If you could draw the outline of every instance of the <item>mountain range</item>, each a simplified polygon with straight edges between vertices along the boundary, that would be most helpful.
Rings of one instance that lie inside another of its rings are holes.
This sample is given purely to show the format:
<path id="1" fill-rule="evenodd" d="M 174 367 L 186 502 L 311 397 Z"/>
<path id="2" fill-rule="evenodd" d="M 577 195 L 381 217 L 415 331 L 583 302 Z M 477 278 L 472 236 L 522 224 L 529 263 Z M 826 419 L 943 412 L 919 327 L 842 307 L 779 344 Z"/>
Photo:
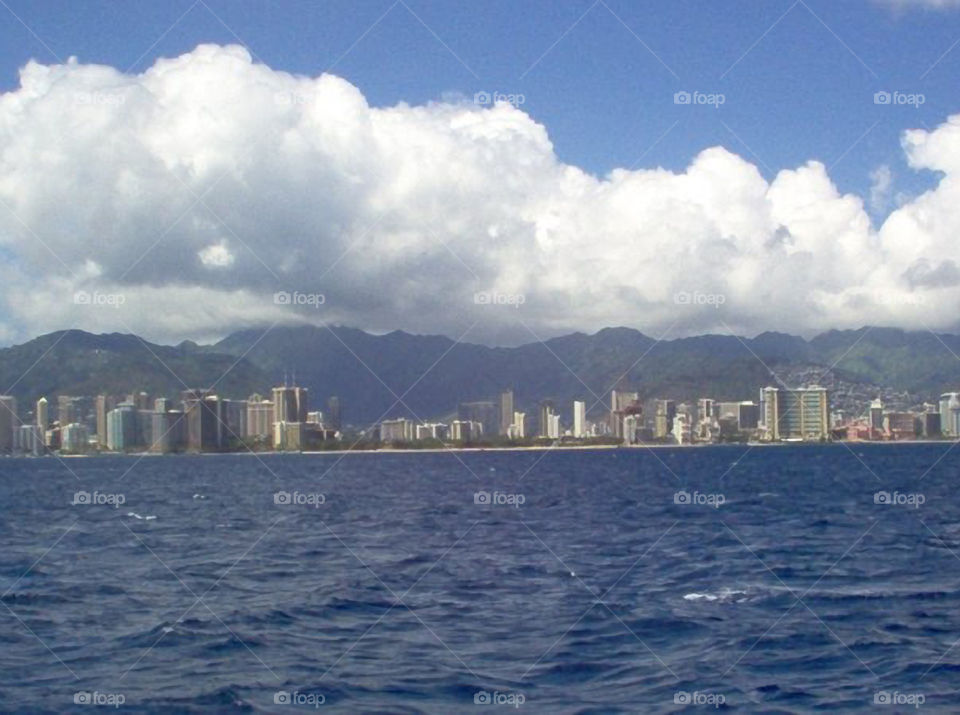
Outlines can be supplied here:
<path id="1" fill-rule="evenodd" d="M 665 397 L 688 402 L 706 395 L 721 400 L 756 399 L 760 386 L 819 383 L 831 389 L 834 406 L 852 410 L 876 396 L 905 409 L 960 385 L 960 336 L 867 327 L 858 330 L 828 331 L 809 340 L 772 331 L 749 339 L 719 334 L 659 341 L 631 328 L 607 328 L 591 335 L 578 333 L 509 348 L 455 342 L 447 337 L 414 335 L 399 331 L 379 336 L 349 327 L 299 326 L 241 330 L 210 346 L 186 342 L 176 346 L 155 345 L 134 335 L 57 331 L 0 351 L 0 389 L 20 399 L 22 412 L 40 396 L 118 394 L 144 390 L 152 395 L 176 396 L 185 388 L 211 387 L 224 397 L 243 398 L 290 380 L 310 389 L 312 404 L 321 411 L 328 395 L 340 396 L 345 423 L 368 424 L 385 417 L 450 418 L 461 401 L 494 399 L 503 388 L 514 388 L 517 408 L 533 412 L 541 399 L 552 399 L 565 415 L 574 399 L 586 400 L 589 414 L 604 413 L 611 388 L 637 390 L 643 399 Z"/>

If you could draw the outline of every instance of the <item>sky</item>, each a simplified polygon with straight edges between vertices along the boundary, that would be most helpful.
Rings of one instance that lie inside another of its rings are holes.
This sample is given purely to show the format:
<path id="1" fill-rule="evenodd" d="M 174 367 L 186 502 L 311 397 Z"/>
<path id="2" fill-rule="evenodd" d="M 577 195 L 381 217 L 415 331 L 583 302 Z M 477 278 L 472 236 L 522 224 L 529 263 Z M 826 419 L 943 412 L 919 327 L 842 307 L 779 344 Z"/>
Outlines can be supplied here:
<path id="1" fill-rule="evenodd" d="M 62 328 L 130 332 L 161 342 L 210 341 L 238 328 L 305 321 L 346 324 L 377 332 L 400 329 L 492 344 L 512 344 L 626 324 L 658 337 L 772 330 L 804 334 L 868 324 L 951 331 L 960 329 L 960 232 L 960 2 L 951 0 L 675 0 L 668 2 L 597 0 L 439 2 L 431 0 L 117 3 L 2 0 L 0 21 L 0 345 Z"/>

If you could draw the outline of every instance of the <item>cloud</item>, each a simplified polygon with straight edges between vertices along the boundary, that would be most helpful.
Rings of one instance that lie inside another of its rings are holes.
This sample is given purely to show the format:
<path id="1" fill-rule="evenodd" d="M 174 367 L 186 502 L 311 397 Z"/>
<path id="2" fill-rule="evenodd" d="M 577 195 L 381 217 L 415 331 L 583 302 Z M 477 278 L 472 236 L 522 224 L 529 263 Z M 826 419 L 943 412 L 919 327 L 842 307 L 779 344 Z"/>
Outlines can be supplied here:
<path id="1" fill-rule="evenodd" d="M 890 168 L 886 165 L 881 165 L 874 170 L 870 174 L 871 185 L 870 190 L 870 207 L 876 212 L 881 212 L 885 210 L 890 200 L 893 178 Z"/>
<path id="2" fill-rule="evenodd" d="M 946 9 L 960 7 L 960 0 L 874 0 L 875 2 L 899 9 L 923 8 L 930 9 Z"/>
<path id="3" fill-rule="evenodd" d="M 812 161 L 766 180 L 754 164 L 720 146 L 699 153 L 682 172 L 661 169 L 617 170 L 599 178 L 558 160 L 545 127 L 506 102 L 481 107 L 460 98 L 416 106 L 371 107 L 358 89 L 337 76 L 298 77 L 253 62 L 243 47 L 202 45 L 184 56 L 160 60 L 139 76 L 71 60 L 63 65 L 26 64 L 17 90 L 0 95 L 0 298 L 0 336 L 25 338 L 60 327 L 133 331 L 157 340 L 208 339 L 237 328 L 278 322 L 327 321 L 371 329 L 445 333 L 490 342 L 516 342 L 571 331 L 627 324 L 654 333 L 689 334 L 710 330 L 752 333 L 767 329 L 802 332 L 872 324 L 953 328 L 960 289 L 953 278 L 960 260 L 960 115 L 931 131 L 908 131 L 902 146 L 912 169 L 943 173 L 938 187 L 903 203 L 875 228 L 860 197 L 839 192 L 821 163 Z M 78 290 L 91 295 L 90 303 L 75 303 Z"/>

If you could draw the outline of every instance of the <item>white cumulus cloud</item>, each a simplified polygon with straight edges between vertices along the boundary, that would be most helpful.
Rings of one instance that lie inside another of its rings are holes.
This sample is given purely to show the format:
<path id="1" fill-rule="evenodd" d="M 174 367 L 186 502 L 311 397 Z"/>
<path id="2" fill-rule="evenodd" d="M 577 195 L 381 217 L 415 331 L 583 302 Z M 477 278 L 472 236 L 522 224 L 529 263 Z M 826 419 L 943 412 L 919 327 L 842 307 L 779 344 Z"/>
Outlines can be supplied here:
<path id="1" fill-rule="evenodd" d="M 379 331 L 397 328 L 458 336 L 476 321 L 467 339 L 517 342 L 568 331 L 629 324 L 656 335 L 670 327 L 675 335 L 730 328 L 750 334 L 766 329 L 801 332 L 866 324 L 953 328 L 960 291 L 960 114 L 934 130 L 905 132 L 902 145 L 912 169 L 943 172 L 938 187 L 899 206 L 880 227 L 872 224 L 861 197 L 839 192 L 823 164 L 814 161 L 782 171 L 769 182 L 752 163 L 720 146 L 694 155 L 685 170 L 616 170 L 600 178 L 558 160 L 545 127 L 509 104 L 480 107 L 462 100 L 372 108 L 358 89 L 337 76 L 299 77 L 256 64 L 241 47 L 204 45 L 181 57 L 162 59 L 138 76 L 71 60 L 63 65 L 26 64 L 18 88 L 0 97 L 0 336 L 12 340 L 63 327 L 135 331 L 158 341 L 216 337 L 238 327 L 305 320 L 342 323 Z M 77 291 L 125 296 L 122 302 L 77 306 L 73 298 Z M 277 292 L 290 293 L 290 303 L 276 303 Z"/>

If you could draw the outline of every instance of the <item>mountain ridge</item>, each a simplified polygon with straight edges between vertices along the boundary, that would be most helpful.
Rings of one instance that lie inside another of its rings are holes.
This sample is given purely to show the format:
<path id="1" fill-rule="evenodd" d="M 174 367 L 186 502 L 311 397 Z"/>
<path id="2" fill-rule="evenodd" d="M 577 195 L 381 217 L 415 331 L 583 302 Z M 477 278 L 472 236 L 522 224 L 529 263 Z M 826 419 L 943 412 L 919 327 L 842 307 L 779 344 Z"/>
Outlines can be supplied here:
<path id="1" fill-rule="evenodd" d="M 458 402 L 493 399 L 502 388 L 515 389 L 517 407 L 532 413 L 541 399 L 554 399 L 563 412 L 575 398 L 587 401 L 588 412 L 595 416 L 605 411 L 610 389 L 634 389 L 644 398 L 661 397 L 690 401 L 705 395 L 724 400 L 755 399 L 758 388 L 784 380 L 816 378 L 820 372 L 849 403 L 869 394 L 898 394 L 905 403 L 931 398 L 960 382 L 960 336 L 866 326 L 856 330 L 830 330 L 809 339 L 769 330 L 752 338 L 712 334 L 658 341 L 633 328 L 608 327 L 591 334 L 577 332 L 510 348 L 455 341 L 443 335 L 418 335 L 397 330 L 379 336 L 353 327 L 304 325 L 241 329 L 212 344 L 200 345 L 186 340 L 174 346 L 151 343 L 135 335 L 119 333 L 94 334 L 78 330 L 57 331 L 0 351 L 0 386 L 28 405 L 42 395 L 146 392 L 174 396 L 187 387 L 213 387 L 226 397 L 242 398 L 293 378 L 311 391 L 313 408 L 321 410 L 328 395 L 340 396 L 347 420 L 358 424 L 396 415 L 427 419 L 455 414 Z"/>

